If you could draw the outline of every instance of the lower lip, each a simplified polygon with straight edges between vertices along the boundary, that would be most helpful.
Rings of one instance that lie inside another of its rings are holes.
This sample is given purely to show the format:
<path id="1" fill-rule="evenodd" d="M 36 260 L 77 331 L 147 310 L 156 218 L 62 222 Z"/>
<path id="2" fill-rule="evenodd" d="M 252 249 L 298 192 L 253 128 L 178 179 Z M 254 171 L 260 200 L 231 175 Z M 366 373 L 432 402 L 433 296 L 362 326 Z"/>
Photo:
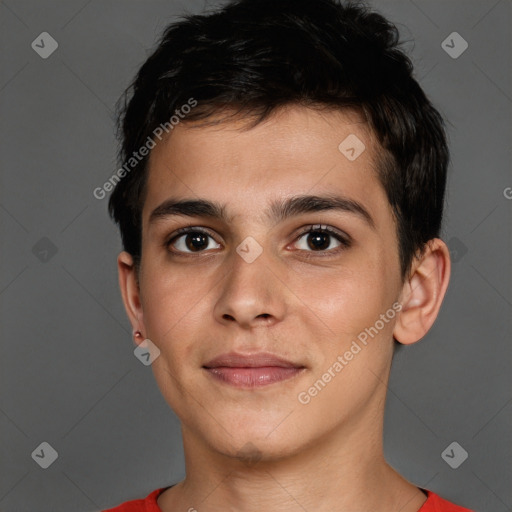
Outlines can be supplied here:
<path id="1" fill-rule="evenodd" d="M 300 373 L 305 368 L 287 367 L 242 367 L 238 368 L 230 367 L 217 367 L 215 368 L 206 368 L 209 374 L 215 378 L 236 387 L 247 388 L 252 388 L 264 386 L 290 379 Z"/>

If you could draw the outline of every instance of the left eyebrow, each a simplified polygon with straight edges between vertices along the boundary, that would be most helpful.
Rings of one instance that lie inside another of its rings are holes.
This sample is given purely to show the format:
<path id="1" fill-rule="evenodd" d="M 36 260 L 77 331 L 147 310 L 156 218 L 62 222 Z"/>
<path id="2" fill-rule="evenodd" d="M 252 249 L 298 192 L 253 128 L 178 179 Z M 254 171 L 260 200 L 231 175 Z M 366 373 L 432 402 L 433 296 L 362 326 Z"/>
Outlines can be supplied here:
<path id="1" fill-rule="evenodd" d="M 277 223 L 291 217 L 306 213 L 331 210 L 347 212 L 357 216 L 363 220 L 375 231 L 376 228 L 374 220 L 366 208 L 360 203 L 352 199 L 342 196 L 332 196 L 302 195 L 283 200 L 276 200 L 272 203 L 266 215 Z"/>
<path id="2" fill-rule="evenodd" d="M 330 210 L 343 211 L 357 216 L 363 220 L 375 231 L 376 227 L 374 220 L 366 208 L 360 203 L 352 199 L 342 196 L 299 195 L 290 198 L 274 200 L 264 214 L 270 221 L 280 222 L 289 218 L 303 214 L 308 213 Z M 171 198 L 164 201 L 151 212 L 149 219 L 150 225 L 160 219 L 172 216 L 204 217 L 221 220 L 227 223 L 232 222 L 232 218 L 226 214 L 226 206 L 213 201 L 202 199 L 175 199 Z"/>

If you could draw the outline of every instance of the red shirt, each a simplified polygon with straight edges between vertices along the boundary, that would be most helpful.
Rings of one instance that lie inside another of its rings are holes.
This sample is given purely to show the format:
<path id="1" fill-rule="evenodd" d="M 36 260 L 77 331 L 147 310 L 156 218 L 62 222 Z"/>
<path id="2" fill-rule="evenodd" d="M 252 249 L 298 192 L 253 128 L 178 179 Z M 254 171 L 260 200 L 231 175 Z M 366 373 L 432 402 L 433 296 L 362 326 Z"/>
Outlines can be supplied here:
<path id="1" fill-rule="evenodd" d="M 102 511 L 103 512 L 162 512 L 157 503 L 157 498 L 164 490 L 168 489 L 168 487 L 155 490 L 144 499 L 129 501 L 122 504 L 117 507 Z M 447 501 L 443 499 L 431 491 L 424 489 L 427 494 L 427 500 L 417 512 L 474 512 L 469 509 L 464 508 Z"/>

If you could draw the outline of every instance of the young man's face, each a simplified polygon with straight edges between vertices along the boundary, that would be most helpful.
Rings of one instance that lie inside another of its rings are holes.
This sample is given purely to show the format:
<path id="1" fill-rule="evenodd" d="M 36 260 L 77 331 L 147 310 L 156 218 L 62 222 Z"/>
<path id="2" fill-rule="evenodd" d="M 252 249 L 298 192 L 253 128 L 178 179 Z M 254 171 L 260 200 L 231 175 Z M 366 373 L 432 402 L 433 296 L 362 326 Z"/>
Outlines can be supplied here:
<path id="1" fill-rule="evenodd" d="M 301 452 L 332 434 L 356 441 L 380 434 L 386 382 L 393 350 L 394 313 L 402 292 L 397 235 L 390 205 L 375 172 L 376 144 L 356 113 L 322 112 L 296 107 L 281 110 L 266 121 L 244 132 L 242 121 L 193 128 L 182 122 L 151 153 L 144 213 L 138 328 L 161 350 L 152 367 L 163 396 L 182 421 L 185 438 L 231 456 L 253 444 L 265 459 Z M 232 352 L 242 355 L 271 354 L 293 363 L 294 369 L 205 369 L 213 358 Z M 197 212 L 193 215 L 151 215 L 154 210 L 169 200 L 208 201 L 221 206 L 226 219 L 211 217 Z M 300 195 L 344 199 L 360 206 L 360 210 L 337 208 L 320 211 L 282 210 L 282 206 Z M 333 235 L 318 232 L 318 225 L 331 229 L 350 244 L 346 246 Z M 354 145 L 354 135 L 367 147 L 355 160 L 360 148 Z M 176 234 L 177 229 L 197 226 L 193 234 Z M 337 146 L 350 136 L 342 151 Z M 253 386 L 243 385 L 249 379 L 257 382 Z M 304 232 L 313 225 L 313 233 Z"/>

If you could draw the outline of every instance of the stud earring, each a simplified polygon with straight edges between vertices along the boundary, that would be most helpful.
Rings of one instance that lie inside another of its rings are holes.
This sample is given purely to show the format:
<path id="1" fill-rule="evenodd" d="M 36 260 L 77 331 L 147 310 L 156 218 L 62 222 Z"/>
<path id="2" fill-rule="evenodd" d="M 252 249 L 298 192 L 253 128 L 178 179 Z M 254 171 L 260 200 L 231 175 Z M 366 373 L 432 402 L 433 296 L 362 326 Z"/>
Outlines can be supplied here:
<path id="1" fill-rule="evenodd" d="M 136 339 L 142 339 L 143 337 L 143 336 L 140 330 L 133 330 L 133 337 Z"/>

